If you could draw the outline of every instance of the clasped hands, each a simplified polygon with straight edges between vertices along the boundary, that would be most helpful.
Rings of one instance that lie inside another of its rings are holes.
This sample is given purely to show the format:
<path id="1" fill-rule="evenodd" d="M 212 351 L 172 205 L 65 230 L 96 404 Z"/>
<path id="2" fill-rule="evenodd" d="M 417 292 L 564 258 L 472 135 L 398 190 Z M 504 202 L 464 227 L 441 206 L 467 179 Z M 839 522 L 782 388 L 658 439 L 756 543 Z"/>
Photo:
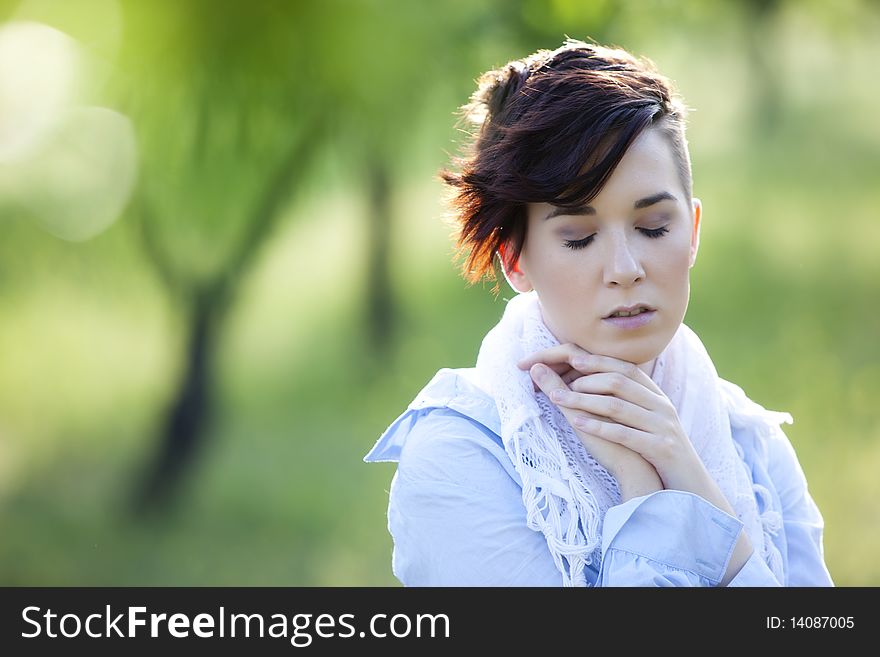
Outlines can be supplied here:
<path id="1" fill-rule="evenodd" d="M 573 344 L 564 344 L 528 356 L 518 363 L 519 368 L 529 371 L 533 381 L 564 414 L 591 455 L 617 479 L 621 494 L 621 502 L 664 489 L 680 490 L 696 494 L 735 518 L 736 513 L 706 468 L 682 427 L 673 404 L 646 373 L 634 364 L 611 357 L 592 354 Z M 740 532 L 719 584 L 726 586 L 754 553 L 746 532 Z"/>
<path id="2" fill-rule="evenodd" d="M 682 427 L 674 405 L 649 376 L 636 365 L 613 357 L 592 354 L 570 343 L 542 350 L 519 361 L 518 368 L 529 371 L 533 382 L 563 413 L 590 454 L 617 479 L 624 500 L 664 489 L 684 490 L 702 494 L 708 485 L 720 494 Z"/>

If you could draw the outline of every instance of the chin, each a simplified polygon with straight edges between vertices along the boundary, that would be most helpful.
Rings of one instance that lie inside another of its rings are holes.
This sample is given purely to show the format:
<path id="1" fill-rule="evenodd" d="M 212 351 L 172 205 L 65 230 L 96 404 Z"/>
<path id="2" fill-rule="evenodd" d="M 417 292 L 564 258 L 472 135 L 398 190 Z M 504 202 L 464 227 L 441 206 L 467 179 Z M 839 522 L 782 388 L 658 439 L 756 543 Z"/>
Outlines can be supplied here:
<path id="1" fill-rule="evenodd" d="M 649 362 L 659 356 L 668 343 L 666 342 L 659 343 L 655 340 L 643 340 L 636 344 L 629 344 L 618 342 L 612 344 L 600 345 L 596 345 L 597 350 L 593 351 L 586 349 L 592 353 L 609 356 L 615 358 L 638 365 Z"/>
<path id="2" fill-rule="evenodd" d="M 663 351 L 638 349 L 638 350 L 622 348 L 615 350 L 609 350 L 608 355 L 621 360 L 639 365 L 646 363 L 656 358 Z"/>

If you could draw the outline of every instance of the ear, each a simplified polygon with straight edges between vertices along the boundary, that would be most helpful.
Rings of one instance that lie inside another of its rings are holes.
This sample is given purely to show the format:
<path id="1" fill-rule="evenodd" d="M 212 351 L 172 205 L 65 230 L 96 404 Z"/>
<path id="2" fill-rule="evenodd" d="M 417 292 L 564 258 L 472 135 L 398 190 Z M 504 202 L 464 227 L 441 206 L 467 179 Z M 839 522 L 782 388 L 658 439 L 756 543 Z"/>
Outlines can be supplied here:
<path id="1" fill-rule="evenodd" d="M 696 259 L 699 246 L 700 228 L 702 209 L 700 198 L 692 198 L 693 210 L 693 223 L 690 250 L 689 265 L 690 269 L 694 266 Z"/>
<path id="2" fill-rule="evenodd" d="M 527 275 L 521 267 L 522 255 L 515 261 L 511 263 L 508 256 L 506 245 L 503 245 L 499 248 L 498 255 L 505 278 L 510 286 L 519 293 L 526 293 L 533 289 Z"/>

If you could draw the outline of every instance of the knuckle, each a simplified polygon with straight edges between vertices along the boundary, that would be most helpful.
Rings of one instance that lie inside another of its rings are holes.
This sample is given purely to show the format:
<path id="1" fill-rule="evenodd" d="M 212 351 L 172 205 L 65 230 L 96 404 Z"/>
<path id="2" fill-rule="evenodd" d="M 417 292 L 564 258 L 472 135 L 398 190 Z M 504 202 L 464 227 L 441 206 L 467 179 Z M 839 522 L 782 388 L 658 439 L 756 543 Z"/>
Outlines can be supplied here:
<path id="1" fill-rule="evenodd" d="M 605 407 L 609 415 L 615 415 L 620 413 L 623 406 L 623 402 L 617 398 L 613 397 L 608 397 L 604 402 Z"/>
<path id="2" fill-rule="evenodd" d="M 656 442 L 655 451 L 662 459 L 669 459 L 674 452 L 674 447 L 673 443 L 674 441 L 667 437 L 665 437 Z"/>
<path id="3" fill-rule="evenodd" d="M 625 432 L 621 426 L 613 423 L 606 422 L 602 422 L 603 429 L 602 436 L 604 439 L 614 443 L 623 444 L 626 442 L 626 436 Z"/>
<path id="4" fill-rule="evenodd" d="M 625 377 L 618 373 L 613 373 L 607 380 L 607 388 L 609 392 L 614 393 L 619 393 L 623 390 L 625 383 Z"/>
<path id="5" fill-rule="evenodd" d="M 578 346 L 573 343 L 566 343 L 564 346 L 564 350 L 567 356 L 571 359 L 573 359 L 581 355 L 582 351 Z"/>
<path id="6" fill-rule="evenodd" d="M 629 435 L 625 429 L 619 425 L 611 425 L 609 429 L 609 438 L 622 445 L 626 446 L 630 444 Z"/>
<path id="7" fill-rule="evenodd" d="M 622 374 L 628 378 L 635 379 L 638 375 L 639 369 L 637 365 L 633 364 L 626 365 Z"/>
<path id="8" fill-rule="evenodd" d="M 578 412 L 574 414 L 575 422 L 580 428 L 590 434 L 598 437 L 602 437 L 604 430 L 604 423 L 600 422 L 593 416 L 586 412 Z"/>

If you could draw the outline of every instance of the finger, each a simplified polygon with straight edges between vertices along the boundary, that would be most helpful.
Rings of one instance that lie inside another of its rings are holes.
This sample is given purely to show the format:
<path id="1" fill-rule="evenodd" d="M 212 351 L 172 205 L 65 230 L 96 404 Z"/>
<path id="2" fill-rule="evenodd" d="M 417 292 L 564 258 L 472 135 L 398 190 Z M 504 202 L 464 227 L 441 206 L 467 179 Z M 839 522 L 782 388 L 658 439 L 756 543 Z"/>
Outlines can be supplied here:
<path id="1" fill-rule="evenodd" d="M 542 362 L 549 365 L 554 364 L 565 363 L 584 374 L 590 374 L 602 372 L 617 372 L 641 384 L 656 394 L 663 394 L 650 377 L 635 364 L 615 358 L 591 353 L 572 343 L 565 343 L 535 353 L 522 359 L 516 364 L 522 369 L 530 369 L 536 362 Z"/>
<path id="2" fill-rule="evenodd" d="M 588 394 L 555 388 L 548 395 L 552 402 L 559 406 L 574 410 L 585 411 L 598 416 L 609 419 L 626 426 L 647 432 L 656 431 L 659 418 L 657 413 L 645 409 L 624 399 L 608 395 L 596 394 Z"/>
<path id="3" fill-rule="evenodd" d="M 664 397 L 652 391 L 645 386 L 618 372 L 601 372 L 578 377 L 571 381 L 566 381 L 569 388 L 574 392 L 592 394 L 609 395 L 628 401 L 649 411 L 658 411 L 665 407 Z"/>
<path id="4" fill-rule="evenodd" d="M 572 382 L 584 376 L 581 372 L 567 366 L 567 370 L 561 374 L 561 377 L 566 384 L 570 387 Z"/>
<path id="5" fill-rule="evenodd" d="M 585 434 L 622 445 L 644 456 L 650 453 L 652 445 L 652 435 L 640 430 L 615 423 L 587 417 L 577 414 L 571 421 L 574 428 L 578 431 Z"/>
<path id="6" fill-rule="evenodd" d="M 568 385 L 560 375 L 550 367 L 542 363 L 536 363 L 530 370 L 530 374 L 537 391 L 541 391 L 550 398 L 556 390 L 559 393 L 565 393 L 570 392 Z M 563 414 L 571 421 L 574 411 L 563 407 L 559 407 Z"/>
<path id="7" fill-rule="evenodd" d="M 571 361 L 576 358 L 583 355 L 589 355 L 589 353 L 572 343 L 567 343 L 536 352 L 520 360 L 516 365 L 521 369 L 526 370 L 530 370 L 533 365 L 540 362 L 548 365 L 557 364 L 566 364 L 571 365 Z"/>
<path id="8" fill-rule="evenodd" d="M 556 363 L 554 364 L 546 364 L 548 367 L 561 377 L 566 385 L 567 386 L 569 382 L 582 375 L 565 363 Z M 534 377 L 532 377 L 534 390 L 536 392 L 540 391 L 540 389 L 534 381 Z"/>
<path id="9" fill-rule="evenodd" d="M 609 373 L 618 373 L 632 380 L 658 395 L 665 396 L 655 382 L 640 368 L 635 364 L 612 357 L 583 352 L 583 354 L 573 358 L 570 364 L 573 368 L 586 374 Z"/>
<path id="10" fill-rule="evenodd" d="M 539 363 L 532 366 L 530 370 L 530 374 L 537 388 L 549 397 L 554 394 L 554 391 L 567 392 L 571 392 L 560 376 L 550 368 L 542 363 Z M 600 419 L 599 416 L 590 414 L 586 411 L 580 411 L 562 406 L 558 406 L 559 409 L 571 424 L 578 415 L 595 419 Z"/>
<path id="11" fill-rule="evenodd" d="M 559 375 L 562 376 L 567 372 L 571 372 L 572 370 L 571 366 L 566 363 L 563 362 L 559 363 L 543 363 L 546 365 Z"/>
<path id="12" fill-rule="evenodd" d="M 535 364 L 540 362 L 548 366 L 561 376 L 563 382 L 567 385 L 584 374 L 571 367 L 568 361 L 571 358 L 562 358 L 554 353 L 550 350 L 542 350 L 518 362 L 518 366 L 524 369 L 529 369 Z M 573 345 L 575 349 L 570 356 L 575 357 L 580 353 L 588 353 Z M 547 357 L 546 361 L 544 358 L 545 354 Z M 539 390 L 536 385 L 535 390 Z"/>
<path id="13" fill-rule="evenodd" d="M 532 366 L 529 371 L 532 379 L 541 391 L 549 397 L 555 390 L 564 391 L 568 392 L 569 389 L 562 379 L 559 374 L 550 367 L 542 363 L 537 363 Z"/>

